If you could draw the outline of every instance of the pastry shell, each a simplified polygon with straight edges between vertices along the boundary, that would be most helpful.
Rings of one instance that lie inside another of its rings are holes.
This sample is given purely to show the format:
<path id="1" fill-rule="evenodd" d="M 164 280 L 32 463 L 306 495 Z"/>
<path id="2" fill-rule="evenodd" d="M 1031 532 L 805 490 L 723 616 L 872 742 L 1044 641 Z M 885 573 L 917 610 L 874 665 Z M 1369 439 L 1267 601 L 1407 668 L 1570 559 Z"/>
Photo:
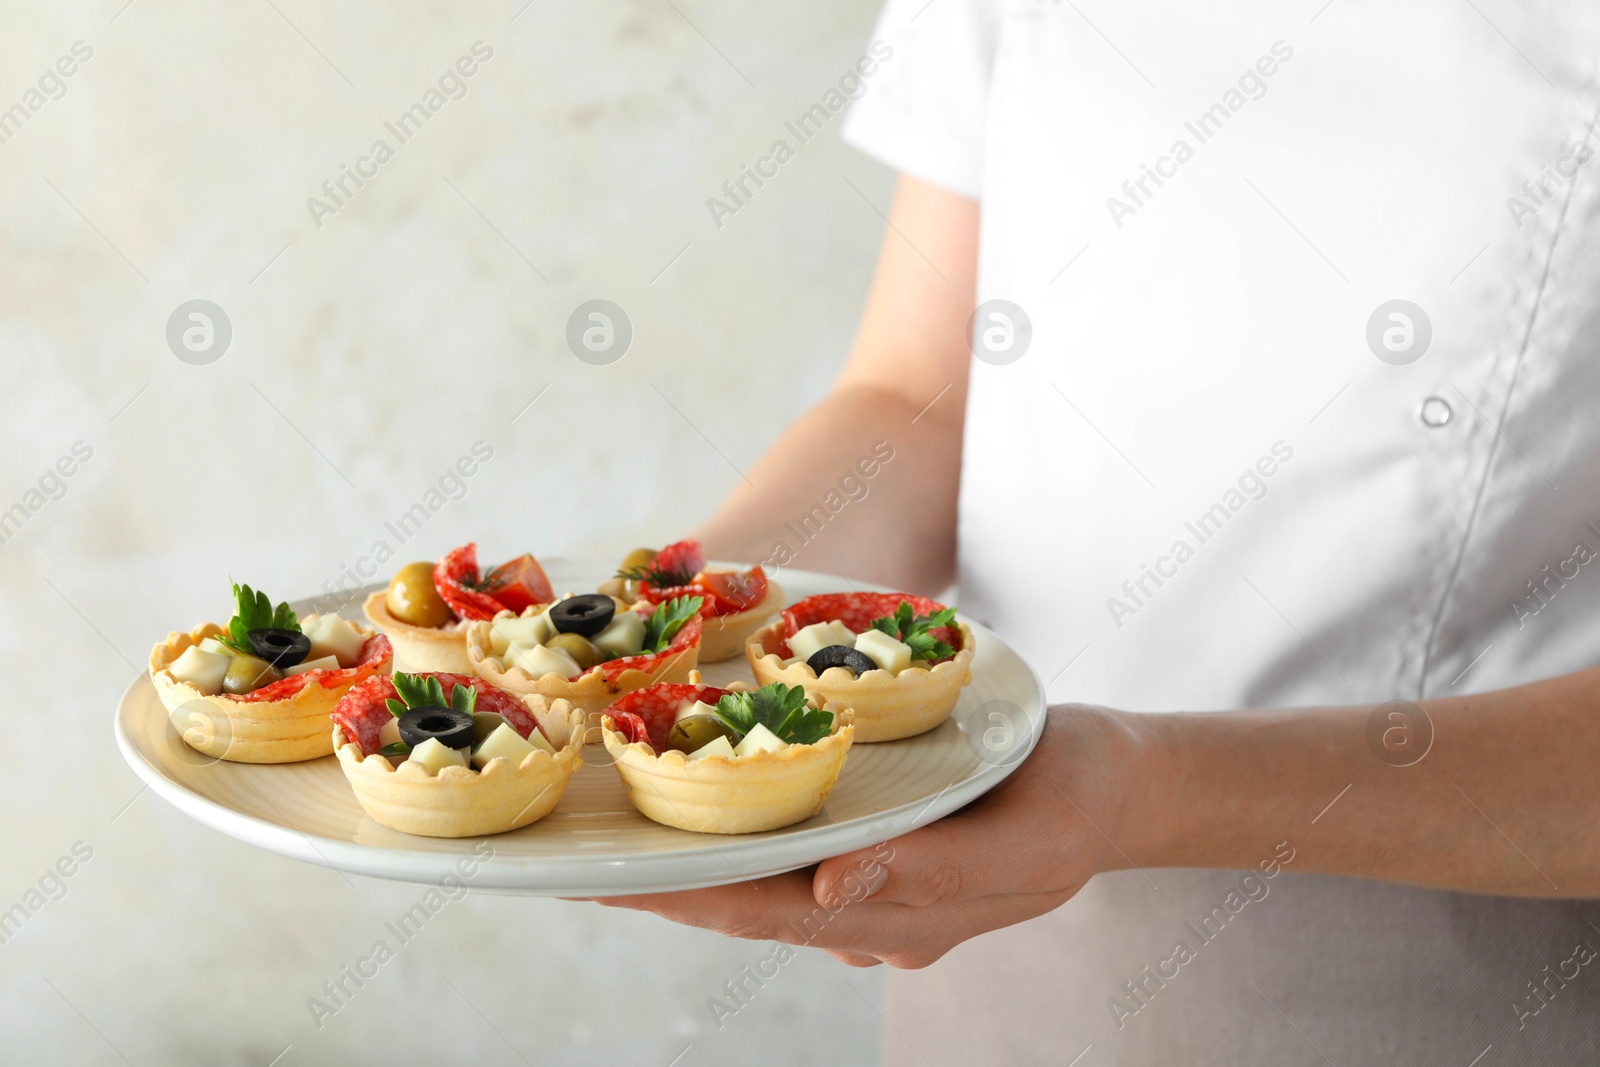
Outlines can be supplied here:
<path id="1" fill-rule="evenodd" d="M 187 745 L 211 757 L 234 762 L 266 764 L 296 762 L 326 756 L 334 752 L 328 735 L 329 713 L 355 681 L 330 687 L 312 682 L 289 698 L 271 701 L 240 701 L 203 693 L 195 685 L 177 680 L 168 668 L 185 650 L 225 631 L 214 623 L 203 623 L 187 634 L 175 631 L 152 649 L 149 662 L 150 678 L 179 735 Z M 369 638 L 372 631 L 361 628 Z"/>
<path id="2" fill-rule="evenodd" d="M 769 578 L 766 594 L 761 602 L 746 611 L 720 616 L 704 616 L 699 662 L 714 663 L 734 659 L 742 653 L 749 637 L 784 606 L 785 594 L 781 586 Z M 622 586 L 621 579 L 613 579 L 601 584 L 599 591 L 627 601 L 619 596 Z"/>
<path id="3" fill-rule="evenodd" d="M 691 762 L 684 753 L 671 749 L 658 755 L 647 742 L 629 742 L 616 728 L 610 716 L 602 716 L 603 740 L 635 808 L 648 818 L 662 824 L 700 833 L 741 834 L 778 829 L 807 819 L 819 811 L 838 778 L 855 735 L 852 712 L 827 703 L 822 708 L 835 714 L 832 734 L 818 742 L 735 758 L 709 756 Z M 748 683 L 733 683 L 730 690 L 749 690 Z"/>
<path id="4" fill-rule="evenodd" d="M 386 610 L 387 590 L 379 590 L 371 594 L 363 604 L 364 614 L 376 629 L 388 636 L 394 649 L 396 670 L 406 673 L 427 673 L 444 672 L 472 676 L 474 672 L 466 654 L 465 629 L 459 626 L 444 628 L 417 627 L 395 618 Z"/>
<path id="5" fill-rule="evenodd" d="M 481 769 L 451 766 L 434 775 L 413 761 L 402 761 L 398 768 L 383 754 L 362 755 L 356 743 L 347 740 L 340 725 L 333 726 L 331 741 L 342 769 L 364 811 L 378 824 L 404 833 L 438 838 L 457 838 L 497 834 L 523 827 L 543 817 L 558 803 L 569 778 L 581 764 L 583 715 L 565 701 L 558 700 L 534 712 L 540 728 L 557 750 L 554 755 L 541 749 L 526 755 L 518 766 L 503 757 L 493 759 Z"/>
<path id="6" fill-rule="evenodd" d="M 540 696 L 549 701 L 564 700 L 588 715 L 588 728 L 599 728 L 599 714 L 622 694 L 656 684 L 685 682 L 698 665 L 699 643 L 692 645 L 675 656 L 668 657 L 650 671 L 628 669 L 621 672 L 614 683 L 608 682 L 598 665 L 573 680 L 553 673 L 535 678 L 519 667 L 509 666 L 493 653 L 490 641 L 490 630 L 493 621 L 518 617 L 509 611 L 502 611 L 492 621 L 471 622 L 466 631 L 467 656 L 471 664 L 470 672 L 496 687 L 522 696 Z M 520 617 L 541 612 L 546 605 L 525 608 Z"/>
<path id="7" fill-rule="evenodd" d="M 784 620 L 780 619 L 752 634 L 745 645 L 746 656 L 758 686 L 778 682 L 802 686 L 811 697 L 853 709 L 858 741 L 865 743 L 896 740 L 922 734 L 939 726 L 952 713 L 964 686 L 970 683 L 975 640 L 970 628 L 958 619 L 955 623 L 963 644 L 953 658 L 929 668 L 909 668 L 896 675 L 880 669 L 856 677 L 845 667 L 825 669 L 820 677 L 803 661 L 786 667 L 776 653 L 767 650 L 783 641 Z"/>

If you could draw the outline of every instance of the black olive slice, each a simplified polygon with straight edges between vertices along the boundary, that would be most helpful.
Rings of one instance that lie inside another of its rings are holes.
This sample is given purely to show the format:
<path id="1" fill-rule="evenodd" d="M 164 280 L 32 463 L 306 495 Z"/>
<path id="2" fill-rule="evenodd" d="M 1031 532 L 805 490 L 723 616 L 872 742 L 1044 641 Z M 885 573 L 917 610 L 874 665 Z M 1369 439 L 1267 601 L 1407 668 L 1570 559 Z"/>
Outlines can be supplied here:
<path id="1" fill-rule="evenodd" d="M 613 619 L 615 612 L 615 603 L 611 597 L 603 594 L 584 594 L 571 597 L 552 606 L 547 613 L 551 622 L 557 632 L 574 633 L 584 637 L 591 637 L 601 632 Z"/>
<path id="2" fill-rule="evenodd" d="M 849 669 L 856 677 L 870 670 L 878 669 L 878 665 L 872 659 L 856 649 L 842 645 L 833 645 L 821 648 L 807 660 L 807 665 L 819 676 L 826 670 L 833 667 L 843 667 Z"/>
<path id="3" fill-rule="evenodd" d="M 471 749 L 474 737 L 474 718 L 472 714 L 445 707 L 423 707 L 409 709 L 398 718 L 398 729 L 403 741 L 414 749 L 432 737 L 452 749 Z"/>
<path id="4" fill-rule="evenodd" d="M 248 631 L 247 638 L 252 651 L 259 657 L 280 670 L 297 665 L 305 659 L 311 648 L 310 639 L 302 632 L 276 628 L 259 628 Z"/>

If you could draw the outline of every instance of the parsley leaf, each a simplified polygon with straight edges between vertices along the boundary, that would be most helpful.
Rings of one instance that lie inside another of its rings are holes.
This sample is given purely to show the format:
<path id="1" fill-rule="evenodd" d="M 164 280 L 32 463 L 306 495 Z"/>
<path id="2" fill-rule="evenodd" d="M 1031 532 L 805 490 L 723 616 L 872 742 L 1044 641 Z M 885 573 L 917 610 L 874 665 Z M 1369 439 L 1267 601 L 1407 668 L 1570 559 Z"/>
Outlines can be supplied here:
<path id="1" fill-rule="evenodd" d="M 641 655 L 663 652 L 685 623 L 698 614 L 703 602 L 702 596 L 672 598 L 656 606 L 645 625 L 645 633 Z"/>
<path id="2" fill-rule="evenodd" d="M 929 615 L 917 616 L 908 601 L 902 600 L 894 614 L 872 620 L 871 627 L 909 645 L 914 660 L 935 660 L 954 655 L 955 650 L 947 643 L 934 637 L 930 630 L 953 625 L 955 608 L 944 608 Z"/>
<path id="3" fill-rule="evenodd" d="M 216 636 L 218 641 L 238 653 L 249 655 L 255 654 L 248 640 L 249 630 L 273 628 L 300 632 L 301 628 L 295 614 L 286 602 L 279 603 L 275 608 L 265 593 L 230 580 L 235 602 L 235 611 L 223 633 Z"/>
<path id="4" fill-rule="evenodd" d="M 715 709 L 718 716 L 743 737 L 759 725 L 763 725 L 780 739 L 790 744 L 811 744 L 829 735 L 833 718 L 832 712 L 810 709 L 804 689 L 799 686 L 790 687 L 776 681 L 753 692 L 726 693 L 720 698 Z"/>
<path id="5" fill-rule="evenodd" d="M 386 700 L 385 705 L 392 714 L 397 717 L 414 708 L 431 707 L 448 707 L 471 715 L 474 711 L 477 694 L 475 688 L 466 684 L 458 684 L 454 687 L 449 702 L 445 699 L 442 685 L 437 677 L 397 673 L 390 678 L 399 697 Z"/>

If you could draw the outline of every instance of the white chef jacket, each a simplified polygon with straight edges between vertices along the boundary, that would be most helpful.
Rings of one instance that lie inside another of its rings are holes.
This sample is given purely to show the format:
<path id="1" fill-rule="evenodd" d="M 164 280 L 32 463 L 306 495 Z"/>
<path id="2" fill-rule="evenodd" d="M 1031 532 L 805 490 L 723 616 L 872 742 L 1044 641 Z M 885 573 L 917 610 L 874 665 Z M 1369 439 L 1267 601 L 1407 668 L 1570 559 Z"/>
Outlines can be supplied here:
<path id="1" fill-rule="evenodd" d="M 1591 666 L 1600 650 L 1600 4 L 1490 0 L 1126 3 L 1049 0 L 890 0 L 874 36 L 893 50 L 862 83 L 844 137 L 895 168 L 981 201 L 978 355 L 971 372 L 960 510 L 960 606 L 1017 645 L 1048 682 L 1050 697 L 1149 711 L 1380 702 L 1500 688 Z M 1600 1063 L 1600 960 L 1537 1000 L 1531 984 L 1571 967 L 1576 941 L 1600 949 L 1600 906 L 1501 900 L 1291 873 L 1162 986 L 1139 980 L 1239 879 L 1222 871 L 1102 876 L 1055 914 L 967 943 L 930 970 L 891 978 L 886 1054 L 890 1063 L 1056 1062 L 1119 1063 L 1466 1063 L 1492 1045 L 1482 1063 Z"/>

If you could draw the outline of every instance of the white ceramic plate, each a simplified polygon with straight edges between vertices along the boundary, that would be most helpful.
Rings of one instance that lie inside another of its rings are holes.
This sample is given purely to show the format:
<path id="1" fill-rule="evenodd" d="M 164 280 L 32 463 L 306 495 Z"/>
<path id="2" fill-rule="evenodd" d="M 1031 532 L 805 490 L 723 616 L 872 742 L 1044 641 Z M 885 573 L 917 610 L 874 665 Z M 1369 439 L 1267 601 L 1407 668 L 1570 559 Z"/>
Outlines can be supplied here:
<path id="1" fill-rule="evenodd" d="M 130 766 L 154 791 L 186 814 L 232 837 L 281 854 L 351 873 L 417 883 L 435 883 L 488 839 L 493 857 L 470 878 L 473 889 L 541 896 L 602 896 L 705 887 L 780 873 L 895 837 L 959 809 L 998 784 L 1032 749 L 1043 726 L 1044 692 L 1030 666 L 989 631 L 972 623 L 977 640 L 973 676 L 950 720 L 924 736 L 894 742 L 854 745 L 822 812 L 803 822 L 777 831 L 733 836 L 699 834 L 658 825 L 633 810 L 602 745 L 587 745 L 584 766 L 571 778 L 561 801 L 547 817 L 525 828 L 486 839 L 437 839 L 412 836 L 381 827 L 361 810 L 334 756 L 294 764 L 262 765 L 216 762 L 182 743 L 147 677 L 136 680 L 123 696 L 115 718 L 118 744 Z M 589 591 L 614 572 L 614 564 L 550 559 L 544 564 L 557 590 Z M 791 602 L 812 594 L 875 587 L 810 572 L 785 570 L 778 576 Z M 701 669 L 708 685 L 752 679 L 743 657 Z M 337 608 L 358 619 L 365 588 L 341 604 L 321 598 L 295 605 L 301 612 Z M 180 620 L 183 630 L 200 620 Z"/>

